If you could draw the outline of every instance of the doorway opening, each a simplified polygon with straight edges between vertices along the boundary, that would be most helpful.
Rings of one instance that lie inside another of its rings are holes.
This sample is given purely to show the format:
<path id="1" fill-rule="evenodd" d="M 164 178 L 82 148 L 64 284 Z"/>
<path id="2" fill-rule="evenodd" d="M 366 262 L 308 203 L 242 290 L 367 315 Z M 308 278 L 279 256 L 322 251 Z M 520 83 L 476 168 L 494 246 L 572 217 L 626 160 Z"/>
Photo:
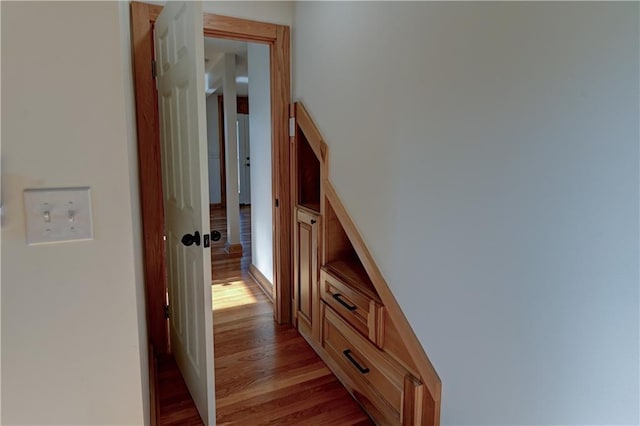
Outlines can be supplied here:
<path id="1" fill-rule="evenodd" d="M 154 62 L 153 30 L 156 20 L 163 10 L 163 6 L 131 2 L 132 36 L 134 56 L 138 148 L 142 213 L 144 260 L 148 332 L 150 348 L 150 375 L 153 386 L 151 390 L 152 406 L 152 420 L 157 420 L 156 365 L 156 356 L 169 352 L 166 314 L 168 310 L 166 304 L 166 266 L 164 232 L 164 214 L 160 152 L 160 136 L 157 89 L 153 76 Z M 285 26 L 203 13 L 203 36 L 261 43 L 268 47 L 270 75 L 271 135 L 272 148 L 271 161 L 273 171 L 271 203 L 272 207 L 273 251 L 273 319 L 280 324 L 291 323 L 291 246 L 292 216 L 289 177 L 289 164 L 290 152 L 288 131 L 289 103 L 290 97 L 289 28 Z"/>
<path id="2" fill-rule="evenodd" d="M 136 2 L 131 2 L 131 9 L 134 58 L 139 167 L 143 230 L 145 284 L 147 292 L 147 307 L 149 339 L 155 353 L 166 353 L 168 349 L 165 312 L 166 263 L 163 236 L 164 223 L 161 179 L 158 104 L 155 83 L 152 75 L 153 53 L 153 26 L 163 7 L 158 5 Z M 274 317 L 277 323 L 291 323 L 291 291 L 292 269 L 291 265 L 292 227 L 291 193 L 289 178 L 290 151 L 288 130 L 290 90 L 289 27 L 204 13 L 204 36 L 261 43 L 269 46 L 270 70 L 272 163 L 273 169 L 272 194 L 274 237 Z"/>
<path id="3" fill-rule="evenodd" d="M 206 103 L 210 204 L 212 238 L 212 276 L 215 283 L 227 278 L 232 271 L 250 273 L 263 289 L 269 298 L 273 301 L 274 256 L 273 213 L 272 136 L 269 45 L 233 40 L 204 37 L 205 59 Z"/>

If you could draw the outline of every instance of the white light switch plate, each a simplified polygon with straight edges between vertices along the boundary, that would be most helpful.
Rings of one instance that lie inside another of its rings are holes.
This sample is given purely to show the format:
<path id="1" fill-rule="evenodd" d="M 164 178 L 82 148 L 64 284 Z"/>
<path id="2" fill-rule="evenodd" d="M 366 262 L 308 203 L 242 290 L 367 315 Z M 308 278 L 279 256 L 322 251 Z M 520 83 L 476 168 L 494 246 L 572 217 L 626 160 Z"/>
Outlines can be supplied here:
<path id="1" fill-rule="evenodd" d="M 27 244 L 31 245 L 66 241 L 93 240 L 91 200 L 89 187 L 76 188 L 34 189 L 28 189 L 24 191 L 24 201 L 25 205 Z"/>

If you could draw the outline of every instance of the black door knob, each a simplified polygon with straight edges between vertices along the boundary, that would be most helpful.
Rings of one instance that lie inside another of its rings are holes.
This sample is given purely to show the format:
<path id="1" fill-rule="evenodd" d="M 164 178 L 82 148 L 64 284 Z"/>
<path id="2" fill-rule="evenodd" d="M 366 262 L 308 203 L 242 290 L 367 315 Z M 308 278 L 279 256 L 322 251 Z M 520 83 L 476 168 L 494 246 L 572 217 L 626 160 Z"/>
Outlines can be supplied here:
<path id="1" fill-rule="evenodd" d="M 196 246 L 200 246 L 201 240 L 200 233 L 196 230 L 193 235 L 191 234 L 186 234 L 182 236 L 181 242 L 186 246 L 190 246 L 194 244 L 195 242 Z"/>
<path id="2" fill-rule="evenodd" d="M 219 231 L 215 230 L 211 232 L 211 239 L 214 241 L 219 241 L 221 238 L 221 234 Z"/>

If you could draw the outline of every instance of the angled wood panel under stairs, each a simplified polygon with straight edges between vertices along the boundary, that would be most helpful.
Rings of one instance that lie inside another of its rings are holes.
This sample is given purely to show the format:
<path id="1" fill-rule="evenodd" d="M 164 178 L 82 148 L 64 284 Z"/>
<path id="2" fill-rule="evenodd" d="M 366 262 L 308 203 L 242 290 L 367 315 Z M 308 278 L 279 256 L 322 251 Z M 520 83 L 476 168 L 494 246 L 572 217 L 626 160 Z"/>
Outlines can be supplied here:
<path id="1" fill-rule="evenodd" d="M 295 127 L 292 138 L 292 193 L 294 197 L 294 277 L 294 322 L 303 336 L 323 359 L 353 396 L 379 424 L 402 424 L 439 425 L 441 381 L 372 257 L 354 223 L 329 180 L 328 148 L 303 105 L 298 102 L 291 107 L 291 114 L 295 119 Z"/>

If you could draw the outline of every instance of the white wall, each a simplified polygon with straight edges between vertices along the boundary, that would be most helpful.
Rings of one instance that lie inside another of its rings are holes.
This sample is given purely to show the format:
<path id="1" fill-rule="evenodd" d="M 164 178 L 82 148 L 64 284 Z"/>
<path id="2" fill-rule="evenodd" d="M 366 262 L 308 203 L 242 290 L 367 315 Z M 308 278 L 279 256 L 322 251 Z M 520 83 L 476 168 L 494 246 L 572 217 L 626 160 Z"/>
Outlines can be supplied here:
<path id="1" fill-rule="evenodd" d="M 273 284 L 273 242 L 272 209 L 273 198 L 272 193 L 271 164 L 271 132 L 270 53 L 268 45 L 248 43 L 249 108 L 249 123 L 251 170 L 251 193 L 252 207 L 251 211 L 252 237 L 252 264 Z"/>
<path id="2" fill-rule="evenodd" d="M 294 51 L 295 97 L 304 102 L 330 146 L 331 178 L 443 381 L 442 423 L 446 425 L 477 424 L 638 424 L 638 385 L 638 113 L 638 4 L 590 3 L 356 3 L 300 2 L 295 5 Z"/>
<path id="3" fill-rule="evenodd" d="M 212 13 L 220 15 L 260 21 L 283 25 L 293 26 L 293 8 L 294 2 L 290 1 L 271 1 L 267 0 L 249 1 L 229 1 L 203 0 L 203 11 L 207 13 Z M 166 1 L 156 0 L 149 0 L 145 3 L 150 3 L 163 5 Z"/>
<path id="4" fill-rule="evenodd" d="M 10 3 L 2 2 L 2 179 L 5 214 L 2 229 L 2 424 L 141 424 L 146 421 L 147 393 L 146 353 L 141 296 L 138 214 L 136 189 L 132 186 L 137 179 L 131 110 L 131 82 L 128 77 L 128 22 L 119 22 L 129 13 L 116 3 Z M 80 186 L 91 186 L 94 229 L 94 241 L 28 247 L 26 243 L 22 193 L 25 188 Z"/>
<path id="5" fill-rule="evenodd" d="M 136 298 L 138 325 L 138 337 L 140 356 L 141 391 L 143 405 L 144 425 L 150 424 L 150 410 L 149 349 L 146 316 L 146 300 L 143 267 L 142 223 L 140 202 L 137 135 L 135 109 L 135 101 L 132 48 L 129 4 L 125 2 L 119 2 L 119 19 L 122 67 L 122 72 L 124 83 L 124 97 L 125 105 L 124 109 L 126 122 L 129 168 L 129 185 L 131 205 L 134 268 L 136 288 Z"/>
<path id="6" fill-rule="evenodd" d="M 203 1 L 203 11 L 209 13 L 267 22 L 276 24 L 292 26 L 293 20 L 293 2 L 287 1 Z"/>
<path id="7" fill-rule="evenodd" d="M 218 96 L 211 95 L 206 98 L 207 137 L 208 145 L 209 189 L 210 203 L 221 203 L 220 160 L 218 117 Z"/>

